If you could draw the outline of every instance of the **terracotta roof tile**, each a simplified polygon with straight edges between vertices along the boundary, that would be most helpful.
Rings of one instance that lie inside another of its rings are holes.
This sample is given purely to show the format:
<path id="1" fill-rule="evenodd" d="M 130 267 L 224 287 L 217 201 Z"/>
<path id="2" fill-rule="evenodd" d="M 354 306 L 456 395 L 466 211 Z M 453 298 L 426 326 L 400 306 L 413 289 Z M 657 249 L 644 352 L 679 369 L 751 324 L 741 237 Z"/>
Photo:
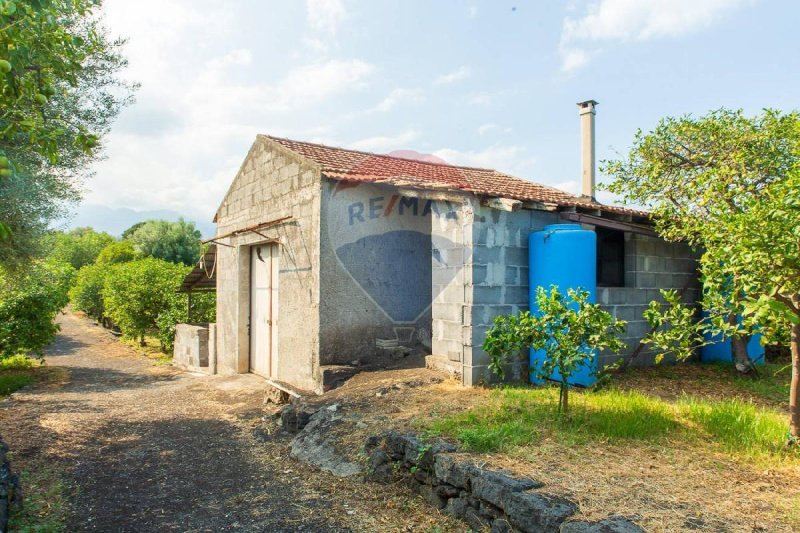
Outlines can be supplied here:
<path id="1" fill-rule="evenodd" d="M 326 177 L 350 181 L 381 182 L 407 186 L 411 185 L 422 188 L 458 190 L 486 196 L 492 196 L 553 204 L 566 207 L 579 206 L 610 212 L 640 216 L 647 216 L 646 212 L 632 209 L 589 202 L 577 196 L 558 189 L 522 179 L 493 170 L 422 161 L 340 148 L 264 135 L 268 139 L 320 165 L 322 173 Z"/>

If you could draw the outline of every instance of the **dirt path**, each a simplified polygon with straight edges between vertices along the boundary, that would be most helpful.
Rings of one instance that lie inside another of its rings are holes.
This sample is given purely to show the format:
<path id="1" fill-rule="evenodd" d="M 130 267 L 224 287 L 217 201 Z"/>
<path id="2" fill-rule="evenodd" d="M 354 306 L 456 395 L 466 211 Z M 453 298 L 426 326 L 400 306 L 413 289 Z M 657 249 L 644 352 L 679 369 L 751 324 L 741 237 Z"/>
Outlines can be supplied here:
<path id="1" fill-rule="evenodd" d="M 45 356 L 49 366 L 66 368 L 70 376 L 62 383 L 41 385 L 19 391 L 0 405 L 0 429 L 13 452 L 16 469 L 48 465 L 63 470 L 69 501 L 66 531 L 383 531 L 397 527 L 411 531 L 418 517 L 431 513 L 424 508 L 396 511 L 397 500 L 371 493 L 355 480 L 341 480 L 299 464 L 287 458 L 286 437 L 267 435 L 263 428 L 263 384 L 254 376 L 217 377 L 187 374 L 168 367 L 158 367 L 109 335 L 106 331 L 72 314 L 59 317 L 62 331 Z"/>

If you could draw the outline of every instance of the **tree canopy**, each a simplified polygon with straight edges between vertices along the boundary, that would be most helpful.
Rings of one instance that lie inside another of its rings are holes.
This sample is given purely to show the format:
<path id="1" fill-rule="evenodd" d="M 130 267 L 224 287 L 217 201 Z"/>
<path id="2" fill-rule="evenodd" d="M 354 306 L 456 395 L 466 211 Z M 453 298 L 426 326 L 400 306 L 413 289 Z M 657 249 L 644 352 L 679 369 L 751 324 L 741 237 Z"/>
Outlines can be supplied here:
<path id="1" fill-rule="evenodd" d="M 88 228 L 77 228 L 67 233 L 59 232 L 53 232 L 45 238 L 45 247 L 50 258 L 66 263 L 77 269 L 94 263 L 103 250 L 114 242 L 114 238 L 110 234 L 103 232 L 98 232 Z"/>
<path id="2" fill-rule="evenodd" d="M 146 256 L 150 256 L 174 263 L 182 263 L 186 265 L 192 265 L 200 258 L 201 234 L 195 227 L 194 222 L 188 222 L 181 218 L 176 223 L 163 220 L 154 220 L 146 221 L 131 234 L 130 239 L 137 251 Z"/>
<path id="3" fill-rule="evenodd" d="M 710 317 L 705 323 L 708 331 L 733 338 L 738 365 L 742 346 L 753 331 L 771 331 L 763 328 L 769 323 L 791 324 L 793 371 L 790 404 L 792 413 L 791 433 L 796 439 L 800 434 L 800 113 L 766 110 L 756 117 L 748 117 L 743 112 L 720 109 L 702 117 L 665 118 L 651 133 L 638 132 L 628 158 L 603 163 L 604 171 L 614 178 L 609 190 L 621 194 L 627 201 L 650 207 L 658 231 L 665 239 L 686 241 L 702 250 L 700 265 L 703 283 L 703 306 Z"/>
<path id="4" fill-rule="evenodd" d="M 120 52 L 123 42 L 109 37 L 98 16 L 102 2 L 94 0 L 7 0 L 0 4 L 0 197 L 0 261 L 7 263 L 30 257 L 33 243 L 46 229 L 49 222 L 64 215 L 68 204 L 79 199 L 80 181 L 90 174 L 91 163 L 100 156 L 100 141 L 123 106 L 129 102 L 133 87 L 115 76 L 126 63 Z"/>

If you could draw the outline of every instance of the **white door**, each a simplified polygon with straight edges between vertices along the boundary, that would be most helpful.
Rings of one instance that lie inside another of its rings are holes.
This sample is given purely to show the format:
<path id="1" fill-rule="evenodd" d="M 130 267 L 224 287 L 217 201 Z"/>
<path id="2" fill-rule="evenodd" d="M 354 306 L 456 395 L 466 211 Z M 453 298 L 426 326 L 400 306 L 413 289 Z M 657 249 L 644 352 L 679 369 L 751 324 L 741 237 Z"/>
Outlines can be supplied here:
<path id="1" fill-rule="evenodd" d="M 277 296 L 277 247 L 273 244 L 252 246 L 251 251 L 250 316 L 250 371 L 266 377 L 274 376 L 273 370 L 276 366 L 273 347 L 275 343 L 275 327 Z"/>

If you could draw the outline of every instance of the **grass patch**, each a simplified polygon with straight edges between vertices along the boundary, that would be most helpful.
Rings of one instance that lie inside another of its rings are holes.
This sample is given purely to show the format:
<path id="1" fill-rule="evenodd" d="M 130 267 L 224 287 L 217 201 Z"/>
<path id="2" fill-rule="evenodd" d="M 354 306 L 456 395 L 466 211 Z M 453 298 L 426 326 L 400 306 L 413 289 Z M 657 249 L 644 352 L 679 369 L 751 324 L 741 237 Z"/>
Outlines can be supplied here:
<path id="1" fill-rule="evenodd" d="M 767 409 L 757 407 L 753 403 L 736 399 L 716 401 L 699 400 L 691 397 L 684 397 L 677 405 L 678 412 L 696 424 L 696 428 L 705 436 L 728 452 L 735 455 L 757 457 L 781 456 L 789 453 L 783 445 L 786 441 L 788 432 L 786 416 Z"/>
<path id="2" fill-rule="evenodd" d="M 542 388 L 508 387 L 493 391 L 488 401 L 469 410 L 432 422 L 430 432 L 454 436 L 469 450 L 483 452 L 508 450 L 512 447 L 533 444 L 546 437 L 568 445 L 580 444 L 596 440 L 611 442 L 629 439 L 648 440 L 659 438 L 678 429 L 678 424 L 671 415 L 669 407 L 658 400 L 634 391 L 607 390 L 594 393 L 572 393 L 569 417 L 557 412 L 558 390 L 550 387 Z"/>
<path id="3" fill-rule="evenodd" d="M 0 360 L 0 397 L 7 396 L 19 389 L 36 381 L 36 369 L 41 366 L 41 361 L 21 355 L 16 355 Z"/>
<path id="4" fill-rule="evenodd" d="M 141 345 L 138 338 L 123 336 L 122 341 L 138 353 L 152 360 L 156 366 L 166 366 L 171 364 L 173 359 L 172 355 L 167 354 L 162 351 L 160 343 L 157 338 L 145 336 L 145 346 Z"/>
<path id="5" fill-rule="evenodd" d="M 22 533 L 60 533 L 66 531 L 65 521 L 67 500 L 65 486 L 60 474 L 49 469 L 39 469 L 35 472 L 25 470 L 20 473 L 20 480 L 24 493 L 24 504 L 22 508 L 13 508 L 10 518 L 9 530 Z"/>
<path id="6" fill-rule="evenodd" d="M 633 390 L 572 391 L 570 395 L 570 413 L 566 417 L 557 412 L 558 390 L 552 387 L 504 387 L 492 391 L 485 400 L 468 410 L 428 422 L 427 429 L 430 434 L 451 436 L 461 442 L 465 449 L 477 452 L 505 452 L 538 444 L 545 440 L 564 446 L 635 441 L 667 446 L 673 438 L 714 450 L 726 452 L 738 458 L 765 460 L 772 463 L 800 459 L 799 453 L 784 448 L 788 426 L 786 415 L 772 408 L 760 406 L 746 400 L 702 398 L 684 395 L 673 402 Z"/>

